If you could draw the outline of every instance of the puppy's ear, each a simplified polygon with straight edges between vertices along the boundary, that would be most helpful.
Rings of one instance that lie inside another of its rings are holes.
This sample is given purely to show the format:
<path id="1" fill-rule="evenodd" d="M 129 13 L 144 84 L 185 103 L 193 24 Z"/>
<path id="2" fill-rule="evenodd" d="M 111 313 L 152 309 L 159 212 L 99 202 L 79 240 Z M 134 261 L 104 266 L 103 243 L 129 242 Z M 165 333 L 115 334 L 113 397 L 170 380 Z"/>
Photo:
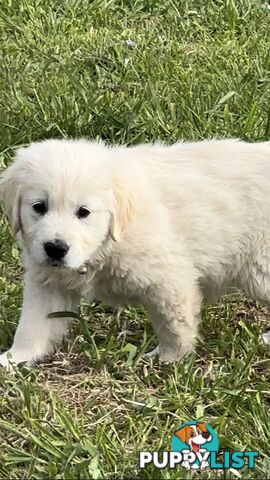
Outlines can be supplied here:
<path id="1" fill-rule="evenodd" d="M 201 432 L 207 432 L 207 427 L 205 422 L 199 423 L 201 422 L 199 422 L 195 425 L 203 431 Z"/>
<path id="2" fill-rule="evenodd" d="M 188 441 L 188 427 L 186 426 L 174 432 L 174 435 L 178 437 L 183 443 L 187 443 Z"/>
<path id="3" fill-rule="evenodd" d="M 120 241 L 123 235 L 128 224 L 131 220 L 135 212 L 135 208 L 134 201 L 127 187 L 124 186 L 122 182 L 115 179 L 113 189 L 113 205 L 110 229 L 110 234 L 113 240 L 116 242 Z"/>
<path id="4" fill-rule="evenodd" d="M 16 160 L 4 171 L 0 173 L 0 200 L 2 201 L 14 234 L 18 233 L 21 227 L 20 222 L 20 195 L 22 176 L 25 171 L 26 165 L 26 161 L 22 158 L 20 158 L 20 154 L 24 149 L 19 149 L 16 156 Z"/>

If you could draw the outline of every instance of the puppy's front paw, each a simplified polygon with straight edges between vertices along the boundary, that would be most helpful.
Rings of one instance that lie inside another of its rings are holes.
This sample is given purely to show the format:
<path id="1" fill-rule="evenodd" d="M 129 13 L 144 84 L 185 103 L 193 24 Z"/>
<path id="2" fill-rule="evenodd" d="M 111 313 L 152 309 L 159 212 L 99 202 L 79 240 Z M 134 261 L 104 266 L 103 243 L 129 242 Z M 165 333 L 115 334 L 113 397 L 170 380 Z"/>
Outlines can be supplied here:
<path id="1" fill-rule="evenodd" d="M 269 345 L 270 343 L 270 331 L 268 332 L 267 332 L 261 336 L 262 341 L 267 345 Z"/>
<path id="2" fill-rule="evenodd" d="M 0 355 L 0 366 L 4 367 L 9 371 L 11 371 L 14 364 L 16 364 L 17 363 L 12 361 L 12 356 L 9 351 L 6 352 Z"/>
<path id="3" fill-rule="evenodd" d="M 160 360 L 163 362 L 170 363 L 184 359 L 186 356 L 193 352 L 193 345 L 183 346 L 179 348 L 168 347 L 168 346 L 164 347 L 161 343 L 159 346 L 159 350 Z"/>
<path id="4" fill-rule="evenodd" d="M 205 470 L 209 468 L 209 463 L 205 460 L 204 459 L 201 463 L 201 470 Z"/>
<path id="5" fill-rule="evenodd" d="M 193 346 L 191 346 L 183 348 L 183 347 L 174 349 L 173 347 L 165 347 L 161 344 L 158 345 L 158 346 L 149 352 L 143 355 L 147 358 L 152 358 L 158 355 L 161 362 L 167 363 L 171 363 L 177 361 L 179 361 L 185 357 L 190 353 L 192 353 L 193 349 Z"/>
<path id="6" fill-rule="evenodd" d="M 183 461 L 181 465 L 181 466 L 187 470 L 190 470 L 191 468 L 190 463 L 187 461 Z"/>
<path id="7" fill-rule="evenodd" d="M 26 363 L 30 366 L 32 363 L 31 359 L 31 355 L 27 355 L 27 353 L 23 352 L 19 352 L 17 353 L 10 350 L 0 355 L 0 366 L 6 367 L 5 368 L 9 371 L 14 371 L 14 366 L 15 366 L 22 363 Z"/>

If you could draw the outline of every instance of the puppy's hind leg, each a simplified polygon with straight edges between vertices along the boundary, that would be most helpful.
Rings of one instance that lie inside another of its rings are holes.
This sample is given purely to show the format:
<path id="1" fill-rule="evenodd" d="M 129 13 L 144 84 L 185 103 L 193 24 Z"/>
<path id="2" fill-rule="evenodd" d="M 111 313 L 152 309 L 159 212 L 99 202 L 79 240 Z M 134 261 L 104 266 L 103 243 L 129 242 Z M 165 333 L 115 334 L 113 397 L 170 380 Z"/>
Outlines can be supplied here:
<path id="1" fill-rule="evenodd" d="M 267 305 L 270 310 L 270 248 L 267 248 L 267 252 L 262 248 L 259 254 L 249 269 L 249 274 L 248 278 L 244 278 L 243 286 L 248 292 L 252 298 L 261 302 Z M 270 344 L 270 330 L 261 336 L 261 340 L 266 344 Z"/>
<path id="2" fill-rule="evenodd" d="M 261 337 L 263 341 L 266 345 L 270 345 L 270 331 L 266 332 L 266 333 L 261 336 L 263 337 Z"/>
<path id="3" fill-rule="evenodd" d="M 24 300 L 21 317 L 18 325 L 13 344 L 10 350 L 0 355 L 0 365 L 10 368 L 11 364 L 16 364 L 24 362 L 32 363 L 36 360 L 40 359 L 53 351 L 57 342 L 61 342 L 67 331 L 70 318 L 48 318 L 48 314 L 61 311 L 75 311 L 79 303 L 79 298 L 76 294 L 72 294 L 50 287 L 39 284 L 28 272 L 25 276 Z"/>
<path id="4" fill-rule="evenodd" d="M 151 296 L 151 302 L 148 302 L 148 308 L 152 321 L 154 329 L 159 341 L 158 349 L 161 360 L 167 362 L 173 362 L 181 359 L 193 351 L 196 342 L 198 322 L 199 322 L 201 302 L 201 294 L 196 284 L 187 285 L 183 288 L 174 285 L 168 282 L 168 286 L 155 286 Z"/>

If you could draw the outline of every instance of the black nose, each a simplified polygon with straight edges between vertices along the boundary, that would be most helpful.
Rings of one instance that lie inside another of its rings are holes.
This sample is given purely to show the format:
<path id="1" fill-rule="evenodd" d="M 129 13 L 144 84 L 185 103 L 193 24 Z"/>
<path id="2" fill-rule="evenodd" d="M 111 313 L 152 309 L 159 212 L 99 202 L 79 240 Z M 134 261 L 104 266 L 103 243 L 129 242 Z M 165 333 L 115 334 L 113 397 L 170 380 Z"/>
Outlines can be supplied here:
<path id="1" fill-rule="evenodd" d="M 65 242 L 61 240 L 56 240 L 53 242 L 46 242 L 44 245 L 44 249 L 47 255 L 51 258 L 55 260 L 59 260 L 63 258 L 67 253 L 69 249 L 69 247 L 66 242 Z"/>
<path id="2" fill-rule="evenodd" d="M 203 438 L 208 439 L 209 438 L 211 434 L 208 432 L 202 432 L 202 434 Z"/>

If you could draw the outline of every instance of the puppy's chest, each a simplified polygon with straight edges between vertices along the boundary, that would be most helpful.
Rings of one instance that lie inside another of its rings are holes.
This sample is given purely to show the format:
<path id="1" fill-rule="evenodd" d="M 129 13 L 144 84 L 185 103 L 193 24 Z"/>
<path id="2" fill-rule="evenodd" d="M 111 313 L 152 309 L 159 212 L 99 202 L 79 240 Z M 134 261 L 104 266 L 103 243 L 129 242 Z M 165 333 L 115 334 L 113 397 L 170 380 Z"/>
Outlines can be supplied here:
<path id="1" fill-rule="evenodd" d="M 144 298 L 146 286 L 144 281 L 140 278 L 131 270 L 120 270 L 116 271 L 112 268 L 106 267 L 95 276 L 93 284 L 94 286 L 93 295 L 102 300 L 106 300 L 117 303 L 121 303 L 120 299 L 128 301 L 131 303 L 140 303 Z"/>

